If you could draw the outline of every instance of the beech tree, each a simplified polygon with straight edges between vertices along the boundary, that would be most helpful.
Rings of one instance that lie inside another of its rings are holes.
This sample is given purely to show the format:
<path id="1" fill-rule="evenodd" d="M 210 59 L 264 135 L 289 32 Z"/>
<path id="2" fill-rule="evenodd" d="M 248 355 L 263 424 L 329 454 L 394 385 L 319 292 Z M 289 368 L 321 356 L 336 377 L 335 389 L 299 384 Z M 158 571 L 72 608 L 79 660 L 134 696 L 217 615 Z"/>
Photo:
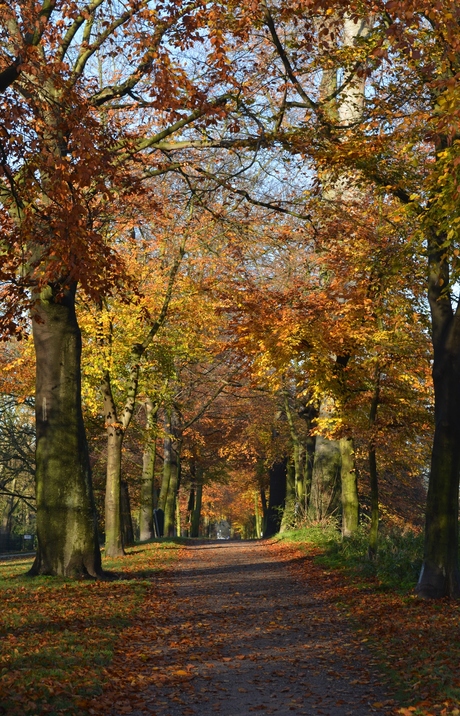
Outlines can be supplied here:
<path id="1" fill-rule="evenodd" d="M 118 219 L 120 231 L 128 205 L 144 192 L 139 182 L 146 170 L 152 175 L 164 172 L 164 151 L 175 147 L 166 140 L 200 118 L 218 113 L 229 95 L 217 96 L 212 90 L 228 72 L 219 53 L 218 33 L 214 34 L 209 8 L 200 2 L 155 4 L 146 2 L 115 5 L 102 1 L 78 4 L 64 1 L 58 4 L 47 0 L 38 5 L 9 4 L 1 7 L 0 90 L 4 90 L 4 121 L 1 139 L 1 193 L 4 246 L 2 257 L 4 315 L 1 324 L 5 332 L 17 331 L 25 306 L 31 307 L 37 362 L 36 416 L 37 426 L 37 522 L 39 547 L 32 573 L 62 574 L 85 573 L 95 576 L 102 574 L 86 439 L 81 412 L 80 335 L 75 309 L 77 283 L 95 299 L 126 277 L 122 262 L 107 240 L 106 226 Z M 198 42 L 207 53 L 208 73 L 187 74 L 185 50 Z"/>
<path id="2" fill-rule="evenodd" d="M 264 86 L 271 99 L 258 115 L 266 147 L 277 142 L 298 161 L 299 156 L 318 181 L 309 187 L 319 195 L 333 177 L 341 177 L 346 170 L 355 175 L 357 183 L 387 200 L 391 197 L 406 207 L 408 220 L 416 220 L 419 232 L 407 232 L 422 261 L 425 255 L 424 245 L 428 246 L 428 288 L 434 361 L 435 429 L 427 503 L 425 557 L 417 592 L 421 597 L 458 596 L 460 589 L 458 558 L 459 422 L 457 412 L 458 362 L 457 306 L 452 289 L 456 279 L 458 156 L 457 64 L 459 39 L 458 27 L 459 10 L 448 1 L 437 3 L 389 0 L 375 3 L 321 2 L 312 1 L 305 4 L 261 3 L 258 23 L 265 38 L 254 49 L 266 74 Z M 346 104 L 350 86 L 366 77 L 369 88 L 361 117 L 347 122 L 328 114 L 328 106 L 332 100 L 340 107 Z M 349 46 L 342 31 L 343 19 L 357 26 L 372 21 L 372 30 Z M 326 97 L 321 96 L 318 70 L 326 67 L 336 86 Z M 304 194 L 299 194 L 297 213 L 308 214 Z M 246 146 L 254 145 L 256 138 L 245 136 Z"/>

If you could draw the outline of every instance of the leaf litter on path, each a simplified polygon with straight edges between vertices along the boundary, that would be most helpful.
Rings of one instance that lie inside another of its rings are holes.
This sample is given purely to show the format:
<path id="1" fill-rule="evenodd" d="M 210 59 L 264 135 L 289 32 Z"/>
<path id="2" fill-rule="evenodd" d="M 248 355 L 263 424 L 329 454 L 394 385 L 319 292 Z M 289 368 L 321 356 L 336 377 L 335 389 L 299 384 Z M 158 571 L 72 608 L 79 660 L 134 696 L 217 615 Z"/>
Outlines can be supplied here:
<path id="1" fill-rule="evenodd" d="M 324 590 L 319 568 L 310 569 L 311 561 L 297 549 L 285 544 L 252 541 L 196 543 L 184 550 L 179 566 L 159 588 L 146 590 L 144 606 L 135 626 L 124 630 L 111 666 L 106 669 L 107 685 L 102 695 L 85 704 L 90 714 L 152 716 L 243 716 L 260 713 L 281 716 L 312 714 L 327 716 L 368 716 L 372 714 L 396 714 L 398 708 L 363 635 L 352 630 L 343 609 L 339 608 L 331 590 Z"/>

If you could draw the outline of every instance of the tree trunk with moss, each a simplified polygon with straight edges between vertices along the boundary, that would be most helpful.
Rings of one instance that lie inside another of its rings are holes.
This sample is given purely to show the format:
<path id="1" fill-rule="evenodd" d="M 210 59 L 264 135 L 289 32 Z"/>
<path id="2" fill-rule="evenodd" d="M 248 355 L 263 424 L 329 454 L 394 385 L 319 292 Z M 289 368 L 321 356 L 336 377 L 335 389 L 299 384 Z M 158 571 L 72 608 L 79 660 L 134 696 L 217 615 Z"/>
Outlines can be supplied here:
<path id="1" fill-rule="evenodd" d="M 304 475 L 304 484 L 305 494 L 303 507 L 304 514 L 308 514 L 308 508 L 310 499 L 311 491 L 314 460 L 316 440 L 316 436 L 312 434 L 315 421 L 318 416 L 318 408 L 310 402 L 300 406 L 298 412 L 300 417 L 306 422 L 307 428 L 307 435 L 305 439 Z"/>
<path id="2" fill-rule="evenodd" d="M 12 522 L 13 514 L 18 504 L 18 501 L 13 494 L 9 495 L 6 495 L 4 499 L 4 504 L 0 519 L 0 536 L 9 538 L 12 530 Z M 16 485 L 16 477 L 8 484 L 8 487 L 14 494 Z"/>
<path id="3" fill-rule="evenodd" d="M 340 505 L 341 483 L 341 454 L 339 441 L 329 439 L 319 435 L 316 438 L 311 490 L 307 514 L 310 520 L 317 522 L 333 515 L 338 515 Z"/>
<path id="4" fill-rule="evenodd" d="M 131 503 L 129 493 L 129 487 L 127 481 L 122 479 L 121 484 L 121 527 L 123 547 L 134 545 L 135 540 L 131 509 Z"/>
<path id="5" fill-rule="evenodd" d="M 105 506 L 105 556 L 112 558 L 124 555 L 122 529 L 121 504 L 121 467 L 123 436 L 123 431 L 120 425 L 114 422 L 106 426 L 107 432 L 107 456 L 106 479 Z"/>
<path id="6" fill-rule="evenodd" d="M 199 537 L 200 522 L 201 518 L 202 498 L 203 486 L 202 475 L 202 471 L 197 465 L 196 474 L 196 489 L 194 511 L 193 509 L 191 524 L 191 537 L 195 538 Z"/>
<path id="7" fill-rule="evenodd" d="M 350 438 L 342 438 L 340 441 L 341 465 L 341 493 L 342 515 L 342 536 L 345 538 L 350 537 L 357 531 L 359 522 L 359 505 L 357 483 L 357 479 L 353 440 Z"/>
<path id="8" fill-rule="evenodd" d="M 165 503 L 164 514 L 165 512 L 164 532 L 165 536 L 170 537 L 175 536 L 175 523 L 176 503 L 180 477 L 180 441 L 174 440 L 172 442 L 170 470 L 170 478 L 168 491 Z"/>
<path id="9" fill-rule="evenodd" d="M 305 479 L 305 473 L 303 465 L 304 452 L 295 422 L 293 412 L 291 408 L 287 389 L 284 394 L 284 404 L 286 416 L 288 422 L 292 445 L 292 456 L 294 473 L 295 491 L 293 510 L 304 509 L 305 505 L 306 492 Z M 289 485 L 287 486 L 286 507 L 288 509 L 288 501 L 290 498 Z"/>
<path id="10" fill-rule="evenodd" d="M 89 575 L 95 577 L 103 575 L 97 531 L 97 518 L 93 495 L 88 449 L 81 408 L 81 337 L 75 311 L 76 286 L 66 289 L 48 287 L 34 309 L 33 331 L 36 360 L 36 429 L 37 433 L 36 458 L 37 537 L 38 541 L 37 555 L 30 571 L 32 575 L 43 574 L 65 576 Z"/>
<path id="11" fill-rule="evenodd" d="M 143 455 L 143 460 L 140 495 L 140 510 L 139 515 L 140 541 L 151 540 L 154 536 L 153 513 L 155 505 L 155 486 L 154 479 L 155 475 L 156 443 L 155 425 L 158 407 L 154 405 L 151 399 L 147 398 L 144 403 L 146 414 L 146 434 Z"/>
<path id="12" fill-rule="evenodd" d="M 164 443 L 164 464 L 163 477 L 159 501 L 159 506 L 164 512 L 164 535 L 169 537 L 174 536 L 175 514 L 176 501 L 180 475 L 180 463 L 181 443 L 179 423 L 178 415 L 174 409 L 170 409 L 166 417 L 165 426 L 167 432 Z"/>
<path id="13" fill-rule="evenodd" d="M 279 531 L 281 533 L 293 528 L 295 523 L 296 495 L 296 473 L 294 459 L 287 462 L 286 475 L 286 491 L 284 507 Z"/>

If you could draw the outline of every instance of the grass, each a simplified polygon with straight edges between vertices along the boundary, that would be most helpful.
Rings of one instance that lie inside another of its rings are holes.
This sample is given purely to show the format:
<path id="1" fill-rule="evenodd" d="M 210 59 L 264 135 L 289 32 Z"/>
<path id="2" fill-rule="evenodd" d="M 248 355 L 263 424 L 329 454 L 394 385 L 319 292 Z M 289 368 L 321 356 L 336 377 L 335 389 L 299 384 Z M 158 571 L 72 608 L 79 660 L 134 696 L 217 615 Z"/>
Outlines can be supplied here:
<path id="1" fill-rule="evenodd" d="M 353 537 L 343 540 L 339 531 L 332 525 L 317 526 L 295 530 L 281 534 L 279 538 L 303 544 L 312 543 L 321 548 L 321 555 L 317 560 L 327 568 L 338 569 L 355 579 L 373 579 L 382 591 L 392 590 L 404 595 L 415 588 L 422 564 L 423 544 L 423 535 L 409 530 L 403 532 L 396 528 L 388 529 L 382 528 L 379 538 L 379 549 L 375 560 L 369 560 L 367 556 L 368 538 L 368 530 L 361 526 Z"/>
<path id="2" fill-rule="evenodd" d="M 176 540 L 157 542 L 132 548 L 124 558 L 105 561 L 104 568 L 116 573 L 120 578 L 111 582 L 44 577 L 30 578 L 24 575 L 31 564 L 31 560 L 17 559 L 0 563 L 0 599 L 3 607 L 0 625 L 0 713 L 15 716 L 33 714 L 83 714 L 82 705 L 87 698 L 101 693 L 104 682 L 104 669 L 111 663 L 116 643 L 123 631 L 132 626 L 147 594 L 161 585 L 162 576 L 177 558 L 181 542 Z"/>
<path id="3" fill-rule="evenodd" d="M 426 601 L 415 598 L 414 591 L 421 565 L 423 547 L 422 536 L 413 532 L 382 528 L 377 558 L 371 562 L 367 557 L 367 531 L 361 528 L 353 538 L 343 541 L 333 525 L 323 527 L 310 527 L 278 535 L 279 539 L 298 545 L 303 552 L 311 552 L 312 544 L 317 548 L 316 565 L 323 571 L 324 589 L 330 590 L 338 607 L 359 633 L 367 639 L 373 651 L 378 655 L 382 668 L 391 678 L 393 692 L 400 697 L 404 705 L 399 712 L 407 716 L 460 715 L 460 675 L 458 669 L 460 662 L 460 602 L 450 600 Z"/>

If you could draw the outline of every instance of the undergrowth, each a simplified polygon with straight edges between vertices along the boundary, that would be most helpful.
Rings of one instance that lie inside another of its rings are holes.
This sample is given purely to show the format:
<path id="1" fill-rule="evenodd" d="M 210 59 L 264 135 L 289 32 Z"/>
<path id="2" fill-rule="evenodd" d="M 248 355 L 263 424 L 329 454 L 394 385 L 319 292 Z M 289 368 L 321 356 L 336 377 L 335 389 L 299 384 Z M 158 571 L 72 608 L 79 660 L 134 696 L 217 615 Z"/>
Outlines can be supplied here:
<path id="1" fill-rule="evenodd" d="M 312 543 L 321 548 L 321 554 L 317 559 L 325 567 L 343 570 L 356 578 L 372 578 L 377 581 L 380 589 L 406 593 L 415 587 L 421 569 L 423 549 L 423 536 L 410 530 L 403 531 L 396 528 L 382 528 L 379 537 L 378 553 L 372 561 L 368 556 L 368 529 L 361 525 L 355 535 L 346 539 L 342 539 L 341 533 L 333 523 L 319 526 L 306 527 L 281 534 L 276 538 L 301 543 Z"/>

